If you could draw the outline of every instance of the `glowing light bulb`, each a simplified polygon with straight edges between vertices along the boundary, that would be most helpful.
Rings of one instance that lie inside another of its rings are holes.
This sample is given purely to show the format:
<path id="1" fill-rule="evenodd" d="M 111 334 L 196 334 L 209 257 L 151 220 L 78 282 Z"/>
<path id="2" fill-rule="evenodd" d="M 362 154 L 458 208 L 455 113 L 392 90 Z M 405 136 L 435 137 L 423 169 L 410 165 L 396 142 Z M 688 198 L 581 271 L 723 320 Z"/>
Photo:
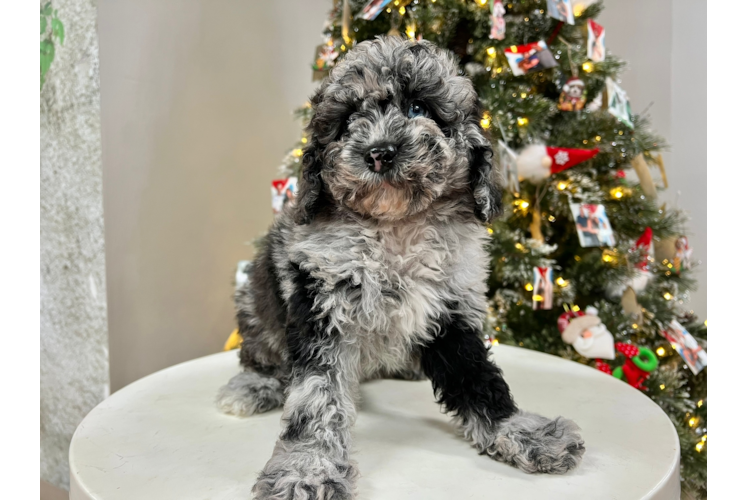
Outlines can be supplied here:
<path id="1" fill-rule="evenodd" d="M 309 141 L 308 140 L 306 137 L 302 137 L 301 140 L 302 143 L 305 144 Z"/>
<path id="2" fill-rule="evenodd" d="M 533 285 L 529 283 L 528 282 L 525 286 L 525 290 L 529 291 L 533 291 Z"/>
<path id="3" fill-rule="evenodd" d="M 487 55 L 491 57 L 495 57 L 496 53 L 496 49 L 493 47 L 488 47 L 486 50 Z"/>
<path id="4" fill-rule="evenodd" d="M 667 387 L 663 384 L 661 384 L 660 387 L 661 390 L 663 390 Z"/>
<path id="5" fill-rule="evenodd" d="M 489 113 L 485 112 L 482 117 L 480 124 L 483 129 L 486 130 L 491 127 L 491 117 Z"/>
<path id="6" fill-rule="evenodd" d="M 399 15 L 404 15 L 406 11 L 405 6 L 401 6 L 398 11 L 401 14 Z"/>
<path id="7" fill-rule="evenodd" d="M 699 421 L 700 420 L 696 417 L 691 417 L 688 421 L 689 428 L 690 427 L 694 427 Z"/>
<path id="8" fill-rule="evenodd" d="M 636 323 L 633 323 L 632 326 L 633 329 L 638 329 L 639 327 L 640 326 Z"/>
<path id="9" fill-rule="evenodd" d="M 600 137 L 599 135 L 595 137 L 595 141 L 600 142 L 601 140 L 601 135 Z"/>
<path id="10" fill-rule="evenodd" d="M 573 307 L 572 305 L 572 311 L 576 312 L 580 311 L 580 307 L 578 305 L 574 305 Z"/>
<path id="11" fill-rule="evenodd" d="M 661 357 L 665 355 L 666 351 L 664 348 L 665 347 L 658 347 L 656 351 L 657 355 Z"/>
<path id="12" fill-rule="evenodd" d="M 518 116 L 517 121 L 518 126 L 525 126 L 529 123 L 529 119 L 525 117 L 519 117 Z"/>
<path id="13" fill-rule="evenodd" d="M 592 62 L 588 61 L 587 61 L 582 64 L 582 68 L 584 72 L 589 73 L 593 71 L 594 70 L 594 66 Z"/>
<path id="14" fill-rule="evenodd" d="M 699 407 L 700 408 L 703 404 L 703 400 L 699 400 L 697 403 L 697 407 Z"/>
<path id="15" fill-rule="evenodd" d="M 297 157 L 301 157 L 303 153 L 303 150 L 299 148 L 293 150 L 293 155 Z"/>
<path id="16" fill-rule="evenodd" d="M 488 234 L 490 235 L 494 234 L 494 230 L 492 228 L 488 227 L 487 230 Z"/>
<path id="17" fill-rule="evenodd" d="M 559 181 L 557 184 L 557 189 L 561 191 L 565 190 L 568 186 L 568 183 L 565 181 Z"/>
<path id="18" fill-rule="evenodd" d="M 569 281 L 564 279 L 563 277 L 559 277 L 556 281 L 559 287 L 564 288 L 569 285 Z"/>
<path id="19" fill-rule="evenodd" d="M 514 46 L 510 46 L 510 51 L 513 53 L 517 53 L 518 49 L 516 45 L 512 45 Z"/>
<path id="20" fill-rule="evenodd" d="M 521 251 L 524 251 L 524 246 L 520 243 L 519 242 L 515 244 L 515 248 Z"/>
<path id="21" fill-rule="evenodd" d="M 548 221 L 550 222 L 554 222 L 556 219 L 553 215 L 549 215 L 548 217 Z"/>
<path id="22" fill-rule="evenodd" d="M 666 292 L 663 294 L 663 298 L 665 298 L 665 300 L 669 300 L 668 301 L 673 299 L 673 295 L 668 292 Z"/>
<path id="23" fill-rule="evenodd" d="M 523 99 L 527 97 L 527 94 L 523 92 L 520 95 L 521 98 Z"/>
<path id="24" fill-rule="evenodd" d="M 700 453 L 702 450 L 704 446 L 704 443 L 702 442 L 700 442 L 695 445 L 695 447 L 696 451 Z"/>
<path id="25" fill-rule="evenodd" d="M 575 4 L 573 8 L 573 12 L 575 17 L 579 17 L 584 12 L 585 8 L 583 4 Z"/>

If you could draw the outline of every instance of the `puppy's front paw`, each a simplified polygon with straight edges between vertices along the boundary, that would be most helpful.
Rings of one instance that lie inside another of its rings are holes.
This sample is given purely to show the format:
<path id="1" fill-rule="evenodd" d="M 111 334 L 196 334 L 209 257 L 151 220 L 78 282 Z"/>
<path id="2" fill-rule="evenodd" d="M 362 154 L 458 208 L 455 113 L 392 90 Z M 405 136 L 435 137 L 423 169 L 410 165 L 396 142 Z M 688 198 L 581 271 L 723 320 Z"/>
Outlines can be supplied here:
<path id="1" fill-rule="evenodd" d="M 354 465 L 350 464 L 335 463 L 325 458 L 304 453 L 292 453 L 273 457 L 260 474 L 256 483 L 253 488 L 254 498 L 258 500 L 352 500 L 354 496 L 354 484 L 357 473 Z"/>
<path id="2" fill-rule="evenodd" d="M 494 442 L 486 451 L 493 458 L 517 467 L 526 473 L 540 473 L 563 474 L 577 466 L 580 462 L 585 450 L 584 443 L 578 427 L 573 421 L 560 417 L 553 420 L 521 410 L 500 424 L 498 434 Z"/>

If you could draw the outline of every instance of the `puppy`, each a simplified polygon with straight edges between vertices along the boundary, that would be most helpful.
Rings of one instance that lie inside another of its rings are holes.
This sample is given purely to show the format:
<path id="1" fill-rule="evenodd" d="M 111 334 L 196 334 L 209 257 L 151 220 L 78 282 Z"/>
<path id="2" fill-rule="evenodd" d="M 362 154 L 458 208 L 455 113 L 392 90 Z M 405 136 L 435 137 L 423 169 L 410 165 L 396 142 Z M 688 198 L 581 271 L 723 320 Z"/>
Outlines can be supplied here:
<path id="1" fill-rule="evenodd" d="M 243 341 L 239 357 L 244 370 L 219 391 L 218 406 L 230 414 L 249 415 L 284 406 L 282 432 L 273 453 L 252 490 L 259 499 L 349 499 L 355 496 L 356 465 L 351 459 L 351 428 L 355 419 L 359 381 L 375 376 L 411 374 L 414 361 L 432 383 L 437 402 L 454 417 L 461 433 L 479 452 L 529 472 L 564 473 L 579 464 L 585 448 L 575 423 L 562 418 L 552 420 L 517 409 L 500 369 L 489 360 L 481 335 L 485 311 L 489 262 L 485 225 L 501 211 L 501 195 L 494 177 L 491 146 L 479 127 L 480 111 L 475 90 L 468 79 L 459 75 L 453 58 L 433 45 L 391 37 L 358 43 L 332 71 L 311 100 L 313 113 L 308 129 L 309 142 L 303 153 L 303 170 L 297 200 L 277 218 L 253 264 L 250 281 L 236 294 L 237 318 Z"/>

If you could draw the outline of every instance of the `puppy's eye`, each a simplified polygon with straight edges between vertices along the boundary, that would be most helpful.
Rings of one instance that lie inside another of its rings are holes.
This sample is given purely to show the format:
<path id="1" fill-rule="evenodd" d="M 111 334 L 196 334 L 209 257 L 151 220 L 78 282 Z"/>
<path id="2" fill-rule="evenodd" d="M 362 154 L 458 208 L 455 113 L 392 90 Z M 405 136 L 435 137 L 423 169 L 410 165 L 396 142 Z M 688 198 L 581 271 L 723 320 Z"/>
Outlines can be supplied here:
<path id="1" fill-rule="evenodd" d="M 408 118 L 423 117 L 429 118 L 429 114 L 424 105 L 419 101 L 415 101 L 410 104 L 408 111 Z"/>

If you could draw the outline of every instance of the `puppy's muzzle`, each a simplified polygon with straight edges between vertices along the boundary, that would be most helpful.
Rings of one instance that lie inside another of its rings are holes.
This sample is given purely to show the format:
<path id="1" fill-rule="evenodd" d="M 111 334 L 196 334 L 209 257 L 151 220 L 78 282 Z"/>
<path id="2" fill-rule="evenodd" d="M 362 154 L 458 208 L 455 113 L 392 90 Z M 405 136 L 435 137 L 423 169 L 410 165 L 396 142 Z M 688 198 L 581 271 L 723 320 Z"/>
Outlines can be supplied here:
<path id="1" fill-rule="evenodd" d="M 386 144 L 370 148 L 364 155 L 366 164 L 373 173 L 383 174 L 392 169 L 394 164 L 394 160 L 397 154 L 397 148 L 392 144 Z"/>

